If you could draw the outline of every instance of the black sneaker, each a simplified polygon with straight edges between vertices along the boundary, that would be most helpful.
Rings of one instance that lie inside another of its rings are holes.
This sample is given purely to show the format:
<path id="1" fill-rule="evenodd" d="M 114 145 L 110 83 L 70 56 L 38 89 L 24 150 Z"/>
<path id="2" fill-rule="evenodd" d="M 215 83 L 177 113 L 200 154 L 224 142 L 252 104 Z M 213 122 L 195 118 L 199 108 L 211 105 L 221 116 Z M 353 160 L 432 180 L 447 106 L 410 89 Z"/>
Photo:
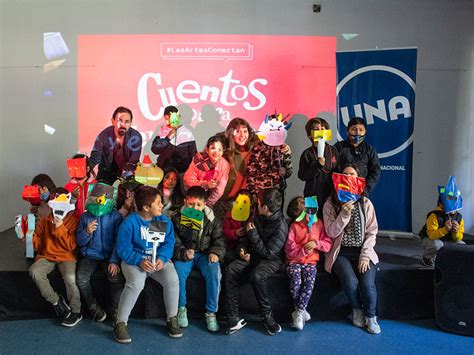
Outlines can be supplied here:
<path id="1" fill-rule="evenodd" d="M 59 295 L 59 297 L 58 302 L 54 305 L 53 305 L 55 312 L 57 316 L 64 319 L 70 316 L 71 315 L 71 311 L 69 306 L 66 302 L 62 295 Z"/>
<path id="2" fill-rule="evenodd" d="M 168 335 L 173 338 L 178 338 L 182 337 L 182 332 L 178 322 L 178 318 L 175 316 L 176 317 L 172 317 L 167 321 Z"/>
<path id="3" fill-rule="evenodd" d="M 434 259 L 427 258 L 423 258 L 423 262 L 422 260 L 424 266 L 432 268 L 436 267 L 435 266 L 435 259 L 433 258 Z"/>
<path id="4" fill-rule="evenodd" d="M 113 332 L 115 340 L 120 343 L 129 343 L 131 342 L 131 338 L 128 332 L 128 327 L 126 323 L 124 322 L 119 322 L 115 324 L 114 325 Z"/>
<path id="5" fill-rule="evenodd" d="M 280 325 L 275 321 L 271 315 L 268 316 L 264 318 L 264 324 L 268 334 L 273 336 L 274 335 L 277 333 L 281 332 L 282 329 Z"/>
<path id="6" fill-rule="evenodd" d="M 230 318 L 228 323 L 228 327 L 226 331 L 226 332 L 228 335 L 232 335 L 233 334 L 247 325 L 245 319 L 241 318 Z"/>
<path id="7" fill-rule="evenodd" d="M 94 320 L 98 322 L 104 322 L 107 317 L 107 315 L 105 311 L 97 304 L 92 304 L 89 308 L 89 309 Z"/>
<path id="8" fill-rule="evenodd" d="M 69 317 L 63 319 L 62 324 L 64 326 L 68 327 L 72 327 L 76 325 L 82 320 L 82 316 L 81 313 L 71 313 Z"/>

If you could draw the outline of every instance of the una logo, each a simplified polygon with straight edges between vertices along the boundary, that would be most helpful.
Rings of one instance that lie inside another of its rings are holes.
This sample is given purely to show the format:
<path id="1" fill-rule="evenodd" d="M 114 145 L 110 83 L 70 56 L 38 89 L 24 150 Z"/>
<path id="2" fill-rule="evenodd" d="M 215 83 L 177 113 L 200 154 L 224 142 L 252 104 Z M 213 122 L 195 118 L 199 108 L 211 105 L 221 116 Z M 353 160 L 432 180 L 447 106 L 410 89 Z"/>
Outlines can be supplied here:
<path id="1" fill-rule="evenodd" d="M 413 142 L 413 108 L 410 104 L 410 98 L 414 98 L 415 90 L 415 83 L 408 75 L 396 68 L 380 65 L 373 65 L 360 68 L 348 74 L 337 86 L 337 92 L 339 103 L 338 140 L 344 139 L 341 134 L 345 134 L 348 121 L 352 117 L 362 117 L 366 120 L 369 132 L 368 139 L 375 147 L 379 154 L 379 158 L 386 158 L 397 154 L 407 148 Z M 372 102 L 365 102 L 367 96 L 373 96 Z"/>

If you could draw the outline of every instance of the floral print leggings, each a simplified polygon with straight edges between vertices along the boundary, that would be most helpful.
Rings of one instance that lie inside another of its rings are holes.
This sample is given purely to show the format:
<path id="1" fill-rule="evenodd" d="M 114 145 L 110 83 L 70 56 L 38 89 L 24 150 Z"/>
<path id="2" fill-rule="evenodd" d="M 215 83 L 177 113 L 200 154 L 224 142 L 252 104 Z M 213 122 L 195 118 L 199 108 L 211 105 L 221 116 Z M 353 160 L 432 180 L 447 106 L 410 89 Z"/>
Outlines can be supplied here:
<path id="1" fill-rule="evenodd" d="M 305 310 L 308 304 L 311 297 L 314 286 L 316 275 L 317 273 L 316 264 L 304 264 L 290 263 L 287 267 L 287 273 L 290 279 L 290 290 L 294 303 L 295 309 L 301 310 Z"/>

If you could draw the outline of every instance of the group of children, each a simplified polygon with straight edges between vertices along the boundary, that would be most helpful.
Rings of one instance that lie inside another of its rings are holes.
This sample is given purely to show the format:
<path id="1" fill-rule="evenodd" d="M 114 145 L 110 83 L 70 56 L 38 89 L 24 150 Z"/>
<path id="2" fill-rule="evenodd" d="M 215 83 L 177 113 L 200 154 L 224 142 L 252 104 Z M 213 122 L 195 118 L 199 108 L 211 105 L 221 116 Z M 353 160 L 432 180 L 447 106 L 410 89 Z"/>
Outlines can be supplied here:
<path id="1" fill-rule="evenodd" d="M 367 196 L 377 181 L 380 171 L 375 150 L 363 140 L 366 126 L 363 120 L 356 118 L 348 123 L 348 140 L 338 148 L 319 141 L 329 129 L 327 122 L 318 118 L 309 120 L 305 130 L 312 145 L 301 156 L 298 175 L 305 183 L 304 195 L 290 199 L 286 212 L 289 220 L 283 214 L 284 181 L 293 172 L 290 148 L 281 140 L 258 142 L 250 125 L 241 118 L 232 120 L 225 132 L 210 137 L 203 152 L 197 152 L 183 126 L 171 126 L 178 110 L 173 107 L 165 109 L 166 126 L 153 143 L 152 150 L 158 153 L 165 169 L 163 178 L 157 188 L 140 184 L 133 177 L 122 181 L 117 188 L 93 179 L 93 172 L 87 167 L 85 176 L 76 177 L 63 188 L 57 188 L 47 175 L 41 174 L 33 179 L 32 185 L 38 186 L 42 201 L 31 209 L 39 218 L 33 239 L 36 259 L 30 269 L 30 274 L 45 299 L 53 305 L 64 326 L 75 326 L 81 319 L 81 297 L 95 321 L 103 322 L 109 313 L 113 320 L 115 339 L 121 343 L 129 343 L 128 319 L 148 276 L 162 285 L 169 337 L 179 338 L 188 323 L 186 304 L 186 282 L 193 267 L 201 271 L 206 285 L 205 323 L 209 332 L 219 332 L 219 325 L 216 316 L 223 277 L 226 311 L 228 320 L 227 333 L 232 334 L 247 324 L 239 313 L 239 283 L 246 277 L 253 288 L 265 328 L 270 336 L 280 332 L 282 327 L 274 320 L 267 284 L 268 278 L 286 265 L 294 307 L 292 327 L 301 330 L 312 317 L 306 310 L 312 294 L 321 253 L 326 253 L 324 267 L 327 272 L 336 274 L 352 307 L 352 323 L 358 327 L 366 327 L 370 333 L 377 334 L 381 331 L 376 318 L 377 297 L 375 279 L 378 257 L 374 249 L 378 227 L 374 208 Z M 98 267 L 104 271 L 110 284 L 112 307 L 107 313 L 96 301 L 90 283 L 91 276 Z M 52 288 L 47 276 L 57 265 L 65 282 L 68 302 Z M 432 233 L 432 225 L 438 224 L 454 235 L 462 233 L 463 219 L 438 222 L 439 218 L 430 224 L 428 236 Z M 271 117 L 281 123 L 281 117 Z M 76 257 L 76 249 L 80 250 L 80 257 Z M 316 148 L 325 144 L 323 151 Z"/>

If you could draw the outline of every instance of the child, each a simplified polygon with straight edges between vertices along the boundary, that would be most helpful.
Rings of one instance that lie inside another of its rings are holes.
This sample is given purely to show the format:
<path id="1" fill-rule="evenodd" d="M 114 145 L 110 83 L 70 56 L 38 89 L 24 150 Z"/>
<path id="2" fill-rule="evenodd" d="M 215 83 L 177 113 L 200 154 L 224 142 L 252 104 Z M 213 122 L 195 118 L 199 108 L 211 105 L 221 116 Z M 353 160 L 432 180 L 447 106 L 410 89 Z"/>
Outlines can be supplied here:
<path id="1" fill-rule="evenodd" d="M 172 216 L 176 235 L 176 243 L 174 251 L 175 268 L 178 274 L 180 286 L 178 319 L 181 327 L 188 327 L 186 304 L 186 281 L 193 267 L 196 266 L 202 273 L 206 282 L 206 311 L 205 318 L 207 329 L 211 332 L 218 332 L 219 328 L 216 317 L 220 288 L 221 271 L 219 261 L 224 261 L 225 251 L 225 242 L 221 231 L 221 227 L 210 208 L 205 205 L 206 199 L 206 192 L 202 187 L 194 186 L 187 191 L 182 211 Z"/>
<path id="2" fill-rule="evenodd" d="M 65 187 L 71 193 L 76 206 L 74 213 L 79 219 L 85 210 L 85 205 L 87 198 L 87 194 L 89 187 L 89 185 L 95 183 L 95 179 L 91 177 L 91 174 L 89 157 L 83 154 L 75 154 L 72 159 L 81 159 L 85 158 L 86 174 L 85 176 L 77 178 L 71 178 Z"/>
<path id="3" fill-rule="evenodd" d="M 318 142 L 313 138 L 315 133 L 314 131 L 329 130 L 329 125 L 326 121 L 317 117 L 311 119 L 306 123 L 305 128 L 307 136 L 311 142 L 311 146 L 304 151 L 300 157 L 298 175 L 299 179 L 305 182 L 304 193 L 304 197 L 316 196 L 319 206 L 323 206 L 332 189 L 332 172 L 338 168 L 339 155 L 336 149 L 325 141 L 323 157 L 318 157 L 318 149 L 317 151 Z M 318 218 L 322 218 L 322 208 L 318 210 Z"/>
<path id="4" fill-rule="evenodd" d="M 175 268 L 170 260 L 175 242 L 173 226 L 168 217 L 162 215 L 162 198 L 160 192 L 155 188 L 147 186 L 140 186 L 135 193 L 135 200 L 137 211 L 130 215 L 120 226 L 117 241 L 117 254 L 122 261 L 121 268 L 126 280 L 125 286 L 120 299 L 117 317 L 113 331 L 116 341 L 122 343 L 131 343 L 131 338 L 128 333 L 128 328 L 127 324 L 129 316 L 140 294 L 144 287 L 146 278 L 150 277 L 162 285 L 167 318 L 168 336 L 178 338 L 182 336 L 177 319 L 179 283 Z M 149 241 L 152 234 L 152 222 L 166 222 L 166 229 L 164 240 L 156 246 Z"/>
<path id="5" fill-rule="evenodd" d="M 164 111 L 165 125 L 161 127 L 160 131 L 153 141 L 151 149 L 153 153 L 158 155 L 157 165 L 163 169 L 170 167 L 176 168 L 181 175 L 188 169 L 193 157 L 197 152 L 195 139 L 191 131 L 186 127 L 181 124 L 179 112 L 177 108 L 173 106 L 167 106 Z"/>
<path id="6" fill-rule="evenodd" d="M 106 275 L 110 285 L 112 308 L 112 315 L 116 317 L 118 305 L 123 288 L 123 278 L 121 274 L 119 265 L 120 261 L 116 252 L 115 243 L 122 217 L 114 208 L 114 187 L 101 183 L 96 183 L 91 191 L 86 202 L 86 212 L 82 215 L 76 232 L 77 242 L 83 257 L 79 260 L 77 268 L 77 284 L 87 307 L 95 321 L 102 322 L 106 319 L 107 315 L 97 302 L 93 295 L 90 279 L 98 265 Z"/>
<path id="7" fill-rule="evenodd" d="M 334 145 L 339 154 L 339 165 L 342 166 L 353 165 L 359 170 L 359 176 L 366 178 L 366 189 L 365 193 L 368 195 L 372 192 L 380 177 L 381 169 L 377 153 L 371 145 L 364 141 L 367 130 L 366 123 L 362 118 L 354 117 L 348 122 L 347 133 L 347 140 L 340 141 Z"/>
<path id="8" fill-rule="evenodd" d="M 281 326 L 275 321 L 273 317 L 265 280 L 280 269 L 283 264 L 282 255 L 288 232 L 288 226 L 281 211 L 283 198 L 281 192 L 276 189 L 270 189 L 264 191 L 258 202 L 258 215 L 254 223 L 248 223 L 246 228 L 248 243 L 248 247 L 240 250 L 240 258 L 227 265 L 225 272 L 226 306 L 229 321 L 227 333 L 232 334 L 246 325 L 245 319 L 239 318 L 239 279 L 244 274 L 249 274 L 250 278 L 264 323 L 269 335 L 273 335 L 281 331 Z"/>
<path id="9" fill-rule="evenodd" d="M 230 167 L 229 163 L 223 158 L 224 150 L 225 152 L 224 143 L 220 136 L 216 135 L 209 138 L 206 145 L 205 152 L 201 153 L 199 152 L 195 155 L 191 164 L 183 177 L 184 187 L 186 190 L 193 186 L 200 186 L 206 190 L 209 194 L 206 204 L 211 209 L 221 197 L 227 184 Z"/>
<path id="10" fill-rule="evenodd" d="M 365 185 L 365 180 L 358 178 L 358 172 L 355 166 L 349 165 L 341 170 L 345 177 L 339 173 L 341 179 L 338 183 L 333 174 L 333 180 L 335 184 L 332 196 L 326 202 L 323 209 L 324 223 L 327 235 L 334 240 L 331 250 L 326 254 L 325 268 L 328 273 L 334 271 L 341 282 L 343 289 L 353 308 L 352 323 L 358 327 L 367 327 L 368 332 L 378 335 L 381 331 L 376 316 L 377 291 L 375 286 L 376 266 L 379 259 L 374 249 L 378 227 L 375 211 L 371 201 L 363 196 Z M 339 189 L 340 185 L 347 186 L 358 185 L 357 193 L 349 194 L 345 189 Z"/>
<path id="11" fill-rule="evenodd" d="M 70 194 L 63 188 L 56 188 L 51 191 L 52 198 L 49 203 L 53 213 L 40 220 L 33 236 L 33 244 L 36 255 L 35 261 L 29 269 L 29 274 L 39 289 L 41 294 L 48 302 L 52 304 L 58 316 L 63 318 L 62 326 L 72 327 L 81 321 L 82 317 L 80 312 L 81 308 L 80 295 L 76 282 L 76 259 L 75 255 L 76 243 L 75 233 L 79 219 L 71 212 L 75 207 L 70 202 Z M 60 293 L 56 293 L 50 283 L 48 276 L 53 270 L 57 266 L 64 280 L 69 302 L 69 306 Z"/>
<path id="12" fill-rule="evenodd" d="M 118 188 L 118 194 L 116 204 L 116 208 L 123 218 L 124 218 L 136 211 L 136 206 L 135 202 L 134 197 L 135 192 L 138 187 L 142 186 L 142 184 L 138 182 L 132 177 L 123 180 L 120 184 Z"/>
<path id="13" fill-rule="evenodd" d="M 170 218 L 180 209 L 183 204 L 183 200 L 184 198 L 181 189 L 181 185 L 178 172 L 174 167 L 170 167 L 165 169 L 163 179 L 158 186 L 163 195 L 164 201 L 163 213 Z"/>
<path id="14" fill-rule="evenodd" d="M 328 252 L 332 244 L 332 240 L 327 236 L 322 222 L 319 218 L 315 224 L 310 221 L 309 215 L 315 215 L 316 211 L 305 211 L 305 199 L 302 197 L 296 197 L 289 202 L 287 209 L 287 214 L 291 221 L 288 237 L 285 247 L 285 251 L 288 261 L 287 272 L 290 279 L 290 291 L 293 299 L 295 310 L 292 314 L 293 323 L 293 327 L 299 330 L 303 329 L 305 322 L 311 319 L 310 314 L 305 310 L 311 297 L 317 272 L 316 265 L 319 260 L 319 251 Z"/>
<path id="15" fill-rule="evenodd" d="M 422 239 L 424 249 L 423 260 L 423 264 L 429 267 L 434 267 L 436 258 L 437 252 L 445 243 L 451 243 L 466 244 L 463 240 L 464 226 L 464 221 L 462 215 L 458 212 L 462 207 L 462 200 L 460 192 L 457 188 L 454 176 L 451 176 L 446 187 L 442 186 L 438 187 L 439 193 L 438 203 L 436 209 L 428 213 L 426 218 L 426 222 L 419 234 Z"/>
<path id="16" fill-rule="evenodd" d="M 38 219 L 37 223 L 41 219 L 50 215 L 51 210 L 47 203 L 48 203 L 50 197 L 51 191 L 56 188 L 55 184 L 49 176 L 45 174 L 38 174 L 31 180 L 31 185 L 36 185 L 39 187 L 39 191 L 41 200 L 39 204 L 32 204 L 30 210 L 31 213 Z"/>
<path id="17" fill-rule="evenodd" d="M 233 204 L 232 210 L 227 213 L 222 225 L 223 234 L 226 239 L 227 252 L 226 253 L 226 262 L 229 263 L 234 260 L 239 258 L 240 249 L 239 246 L 243 241 L 246 231 L 246 226 L 249 220 L 253 215 L 252 197 L 247 190 L 241 190 L 238 194 Z"/>

